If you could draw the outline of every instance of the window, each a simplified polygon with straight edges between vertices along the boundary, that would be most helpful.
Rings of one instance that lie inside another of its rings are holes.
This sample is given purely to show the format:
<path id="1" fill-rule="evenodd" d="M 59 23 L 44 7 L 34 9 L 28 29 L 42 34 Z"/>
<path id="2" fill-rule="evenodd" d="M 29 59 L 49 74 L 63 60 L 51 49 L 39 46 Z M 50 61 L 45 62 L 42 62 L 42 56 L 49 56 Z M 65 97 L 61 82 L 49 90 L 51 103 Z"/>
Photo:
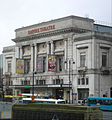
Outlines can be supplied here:
<path id="1" fill-rule="evenodd" d="M 47 71 L 46 70 L 46 57 L 43 57 L 43 72 Z"/>
<path id="2" fill-rule="evenodd" d="M 8 62 L 8 72 L 11 72 L 11 64 L 12 63 Z"/>
<path id="3" fill-rule="evenodd" d="M 30 85 L 30 81 L 24 80 L 25 81 L 21 81 L 21 85 Z"/>
<path id="4" fill-rule="evenodd" d="M 63 84 L 63 79 L 55 79 L 54 81 L 53 79 L 53 84 Z"/>
<path id="5" fill-rule="evenodd" d="M 37 68 L 37 72 L 45 72 L 46 70 L 46 57 L 42 57 L 44 56 L 40 57 L 37 57 L 37 66 L 36 64 Z"/>
<path id="6" fill-rule="evenodd" d="M 85 53 L 81 53 L 80 56 L 80 67 L 85 67 L 86 57 Z"/>
<path id="7" fill-rule="evenodd" d="M 60 79 L 56 79 L 56 84 L 60 84 Z"/>
<path id="8" fill-rule="evenodd" d="M 43 85 L 47 83 L 46 82 L 45 80 L 39 80 L 39 85 Z"/>
<path id="9" fill-rule="evenodd" d="M 30 71 L 30 59 L 25 59 L 24 66 L 25 71 L 24 69 L 25 73 L 29 73 Z"/>
<path id="10" fill-rule="evenodd" d="M 63 61 L 63 58 L 59 58 L 59 71 L 62 71 L 62 67 L 63 63 L 62 65 Z"/>
<path id="11" fill-rule="evenodd" d="M 80 85 L 80 77 L 78 80 L 78 85 Z"/>
<path id="12" fill-rule="evenodd" d="M 63 56 L 57 56 L 57 71 L 63 71 Z"/>
<path id="13" fill-rule="evenodd" d="M 82 78 L 78 78 L 77 83 L 79 85 L 88 85 L 89 83 L 89 78 L 87 76 L 86 78 L 80 77 Z"/>
<path id="14" fill-rule="evenodd" d="M 85 78 L 80 79 L 82 80 L 82 85 L 85 85 Z"/>
<path id="15" fill-rule="evenodd" d="M 102 67 L 106 67 L 107 65 L 107 55 L 108 54 L 104 53 L 102 55 Z"/>
<path id="16" fill-rule="evenodd" d="M 45 85 L 46 84 L 46 80 L 36 80 L 36 85 Z"/>
<path id="17" fill-rule="evenodd" d="M 89 81 L 87 77 L 86 79 L 86 85 L 90 84 L 89 83 Z"/>
<path id="18" fill-rule="evenodd" d="M 13 82 L 11 81 L 9 81 L 9 85 L 13 85 Z"/>

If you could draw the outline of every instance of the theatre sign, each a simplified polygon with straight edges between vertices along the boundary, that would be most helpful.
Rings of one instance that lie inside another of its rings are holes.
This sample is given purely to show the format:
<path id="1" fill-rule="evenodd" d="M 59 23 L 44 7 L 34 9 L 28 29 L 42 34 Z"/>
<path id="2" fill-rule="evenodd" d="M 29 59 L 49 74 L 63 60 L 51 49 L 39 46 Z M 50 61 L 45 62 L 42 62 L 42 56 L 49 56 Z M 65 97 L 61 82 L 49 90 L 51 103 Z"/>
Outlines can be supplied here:
<path id="1" fill-rule="evenodd" d="M 32 34 L 40 32 L 42 32 L 50 30 L 55 29 L 55 25 L 51 25 L 43 27 L 40 28 L 36 28 L 28 31 L 28 34 Z"/>

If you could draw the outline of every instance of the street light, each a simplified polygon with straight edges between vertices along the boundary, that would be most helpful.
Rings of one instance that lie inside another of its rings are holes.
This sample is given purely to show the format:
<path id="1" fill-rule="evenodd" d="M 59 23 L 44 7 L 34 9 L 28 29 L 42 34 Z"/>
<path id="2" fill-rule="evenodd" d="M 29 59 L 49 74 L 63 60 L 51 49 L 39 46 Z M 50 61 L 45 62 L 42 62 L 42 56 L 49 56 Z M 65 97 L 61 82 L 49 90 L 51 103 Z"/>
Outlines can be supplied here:
<path id="1" fill-rule="evenodd" d="M 69 67 L 69 105 L 70 103 L 70 83 L 71 85 L 70 76 L 70 71 L 71 59 L 68 59 Z M 71 62 L 74 64 L 75 64 L 75 62 Z M 67 63 L 67 61 L 64 62 Z"/>
<path id="2" fill-rule="evenodd" d="M 34 92 L 34 74 L 38 73 L 37 72 L 33 72 L 33 74 L 32 79 L 33 77 L 32 84 L 32 102 L 34 102 L 34 97 L 35 99 Z"/>

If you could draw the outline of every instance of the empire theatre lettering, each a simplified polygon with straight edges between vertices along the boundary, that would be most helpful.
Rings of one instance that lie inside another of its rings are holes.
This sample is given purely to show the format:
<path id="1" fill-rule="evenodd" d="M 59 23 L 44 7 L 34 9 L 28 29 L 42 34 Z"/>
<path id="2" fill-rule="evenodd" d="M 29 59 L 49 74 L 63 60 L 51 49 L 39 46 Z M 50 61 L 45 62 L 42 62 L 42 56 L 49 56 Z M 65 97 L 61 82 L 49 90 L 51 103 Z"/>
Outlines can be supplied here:
<path id="1" fill-rule="evenodd" d="M 55 25 L 51 25 L 49 26 L 44 27 L 33 29 L 28 31 L 28 34 L 32 34 L 40 32 L 46 31 L 50 30 L 55 29 Z"/>

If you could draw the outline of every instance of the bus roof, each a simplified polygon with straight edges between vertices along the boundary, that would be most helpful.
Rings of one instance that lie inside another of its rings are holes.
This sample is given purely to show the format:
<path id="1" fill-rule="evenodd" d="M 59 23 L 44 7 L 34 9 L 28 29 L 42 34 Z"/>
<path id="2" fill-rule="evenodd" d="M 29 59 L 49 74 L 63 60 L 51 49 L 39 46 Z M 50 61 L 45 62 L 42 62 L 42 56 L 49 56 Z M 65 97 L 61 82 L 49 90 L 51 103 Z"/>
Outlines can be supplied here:
<path id="1" fill-rule="evenodd" d="M 35 101 L 66 101 L 62 99 L 40 99 L 42 98 L 38 99 L 40 98 L 35 98 Z M 31 100 L 31 98 L 24 98 L 21 100 Z"/>
<path id="2" fill-rule="evenodd" d="M 25 93 L 21 93 L 22 96 L 32 96 L 32 94 Z M 37 94 L 34 94 L 34 96 L 37 96 Z"/>
<path id="3" fill-rule="evenodd" d="M 106 97 L 88 97 L 88 99 L 96 99 L 101 100 L 99 99 L 104 100 L 112 100 L 112 98 Z"/>

